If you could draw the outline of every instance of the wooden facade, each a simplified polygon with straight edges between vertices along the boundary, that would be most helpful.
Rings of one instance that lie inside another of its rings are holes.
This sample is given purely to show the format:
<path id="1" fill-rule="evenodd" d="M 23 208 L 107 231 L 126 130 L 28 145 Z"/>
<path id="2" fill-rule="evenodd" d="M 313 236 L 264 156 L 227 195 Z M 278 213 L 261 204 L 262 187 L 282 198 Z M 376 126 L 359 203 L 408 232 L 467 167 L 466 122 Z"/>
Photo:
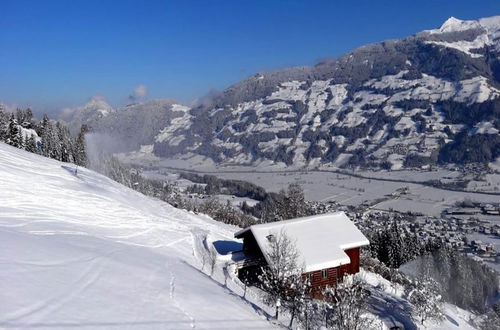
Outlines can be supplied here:
<path id="1" fill-rule="evenodd" d="M 360 247 L 356 248 L 345 250 L 345 253 L 349 256 L 350 260 L 349 264 L 342 265 L 335 267 L 319 270 L 303 274 L 303 276 L 309 277 L 312 289 L 313 296 L 320 296 L 325 287 L 330 286 L 336 286 L 342 279 L 346 275 L 355 274 L 359 272 L 360 264 Z"/>
<path id="2" fill-rule="evenodd" d="M 360 247 L 349 249 L 343 251 L 350 257 L 350 263 L 330 268 L 304 273 L 303 276 L 309 277 L 312 288 L 312 296 L 320 299 L 322 290 L 327 286 L 335 286 L 345 275 L 358 273 L 360 268 Z M 261 267 L 266 265 L 265 259 L 256 240 L 251 231 L 247 231 L 239 238 L 243 238 L 243 248 L 246 258 L 238 268 L 238 276 L 243 280 L 251 282 L 256 280 L 261 271 Z"/>

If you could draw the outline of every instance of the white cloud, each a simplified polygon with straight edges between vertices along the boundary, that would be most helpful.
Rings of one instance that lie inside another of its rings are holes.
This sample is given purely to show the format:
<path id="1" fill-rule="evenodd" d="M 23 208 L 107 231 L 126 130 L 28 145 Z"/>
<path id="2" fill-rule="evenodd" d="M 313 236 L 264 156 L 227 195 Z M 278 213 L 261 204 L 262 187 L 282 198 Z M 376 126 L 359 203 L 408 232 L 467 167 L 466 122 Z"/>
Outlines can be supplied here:
<path id="1" fill-rule="evenodd" d="M 95 94 L 90 97 L 89 102 L 95 101 L 99 101 L 106 102 L 106 97 L 102 94 Z"/>
<path id="2" fill-rule="evenodd" d="M 72 118 L 75 113 L 77 109 L 75 106 L 75 108 L 65 107 L 67 108 L 63 108 L 60 112 L 60 118 L 65 119 L 63 120 L 68 120 L 72 119 Z"/>
<path id="3" fill-rule="evenodd" d="M 148 87 L 144 85 L 139 85 L 134 88 L 133 92 L 129 97 L 129 98 L 131 101 L 135 101 L 143 99 L 147 97 L 148 91 Z"/>
<path id="4" fill-rule="evenodd" d="M 10 113 L 14 113 L 15 111 L 19 106 L 16 104 L 10 104 L 10 105 L 5 103 L 1 101 L 0 102 L 0 108 L 4 110 L 5 112 Z"/>

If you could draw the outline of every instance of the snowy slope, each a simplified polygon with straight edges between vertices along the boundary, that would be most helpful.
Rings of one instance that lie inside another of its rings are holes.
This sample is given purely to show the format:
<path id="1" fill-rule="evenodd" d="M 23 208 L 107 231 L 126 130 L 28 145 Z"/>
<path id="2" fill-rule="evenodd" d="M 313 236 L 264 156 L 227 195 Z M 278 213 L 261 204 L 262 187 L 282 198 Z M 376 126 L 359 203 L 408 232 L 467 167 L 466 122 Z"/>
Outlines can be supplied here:
<path id="1" fill-rule="evenodd" d="M 22 151 L 0 143 L 0 328 L 44 328 L 152 329 L 214 328 L 219 329 L 268 328 L 272 326 L 248 304 L 203 273 L 193 254 L 193 245 L 200 233 L 207 231 L 219 237 L 231 237 L 234 229 L 205 218 L 178 210 L 165 203 L 141 195 L 87 169 L 78 169 L 77 177 L 62 163 Z"/>

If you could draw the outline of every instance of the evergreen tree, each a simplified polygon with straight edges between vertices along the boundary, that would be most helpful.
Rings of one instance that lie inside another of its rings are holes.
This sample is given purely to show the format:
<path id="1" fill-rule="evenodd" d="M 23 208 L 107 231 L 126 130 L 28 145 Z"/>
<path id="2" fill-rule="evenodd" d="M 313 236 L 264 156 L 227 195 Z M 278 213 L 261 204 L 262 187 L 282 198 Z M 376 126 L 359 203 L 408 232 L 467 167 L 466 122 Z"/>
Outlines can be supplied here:
<path id="1" fill-rule="evenodd" d="M 7 138 L 6 142 L 11 145 L 15 147 L 19 147 L 22 146 L 22 136 L 20 135 L 20 131 L 19 126 L 15 117 L 12 113 L 9 122 L 8 127 Z"/>
<path id="2" fill-rule="evenodd" d="M 36 153 L 37 151 L 36 141 L 33 135 L 30 135 L 26 141 L 25 146 L 25 150 L 29 152 Z"/>
<path id="3" fill-rule="evenodd" d="M 50 124 L 50 120 L 47 114 L 44 114 L 42 118 L 42 120 L 40 126 L 43 129 L 48 128 Z M 39 135 L 41 135 L 40 132 Z"/>
<path id="4" fill-rule="evenodd" d="M 299 184 L 294 183 L 289 185 L 286 194 L 284 209 L 284 218 L 288 219 L 306 216 L 307 214 L 307 207 L 303 190 Z"/>
<path id="5" fill-rule="evenodd" d="M 53 141 L 52 132 L 52 126 L 48 117 L 45 113 L 42 120 L 42 121 L 40 125 L 39 133 L 38 133 L 41 138 L 42 143 L 42 147 L 41 154 L 46 157 L 53 158 L 53 154 L 52 149 L 53 151 L 55 141 Z"/>
<path id="6" fill-rule="evenodd" d="M 75 143 L 73 155 L 74 155 L 74 160 L 77 165 L 83 166 L 87 166 L 88 162 L 88 161 L 86 153 L 86 148 L 85 135 L 89 130 L 87 125 L 82 125 L 79 133 Z"/>
<path id="7" fill-rule="evenodd" d="M 7 140 L 8 132 L 8 117 L 3 108 L 1 104 L 0 105 L 0 141 L 5 141 Z"/>
<path id="8" fill-rule="evenodd" d="M 71 135 L 68 128 L 59 122 L 51 122 L 48 116 L 44 114 L 42 119 L 39 123 L 33 118 L 33 114 L 30 108 L 25 110 L 17 109 L 15 113 L 8 116 L 0 105 L 0 141 L 4 141 L 9 144 L 28 151 L 38 153 L 44 156 L 65 162 L 75 162 L 75 152 L 78 151 L 79 165 L 86 164 L 86 159 L 84 143 L 82 148 L 77 149 L 75 146 L 76 142 Z M 23 129 L 34 129 L 36 134 L 24 133 Z M 81 132 L 86 132 L 88 128 L 84 127 Z M 80 142 L 82 142 L 82 136 L 80 136 Z M 40 138 L 38 141 L 37 136 Z"/>
<path id="9" fill-rule="evenodd" d="M 430 319 L 439 320 L 443 319 L 442 305 L 442 301 L 439 284 L 431 278 L 427 276 L 417 280 L 414 286 L 408 289 L 407 296 L 408 301 L 412 304 L 414 309 L 413 314 L 417 321 L 423 324 L 426 320 Z"/>
<path id="10" fill-rule="evenodd" d="M 33 123 L 33 113 L 31 109 L 29 108 L 27 108 L 24 114 L 24 121 L 25 121 L 31 124 Z"/>
<path id="11" fill-rule="evenodd" d="M 422 256 L 419 260 L 417 270 L 420 277 L 432 277 L 442 288 L 442 294 L 444 300 L 465 309 L 477 312 L 484 313 L 487 309 L 490 300 L 496 296 L 498 288 L 498 279 L 495 273 L 487 266 L 455 251 L 450 248 L 443 248 L 427 255 Z"/>
<path id="12" fill-rule="evenodd" d="M 24 136 L 22 131 L 19 127 L 17 134 L 17 141 L 19 141 L 17 147 L 21 149 L 26 149 L 26 145 L 25 136 Z"/>
<path id="13" fill-rule="evenodd" d="M 64 162 L 74 162 L 73 151 L 73 142 L 69 131 L 67 127 L 63 126 L 60 122 L 57 122 L 56 127 L 57 134 L 61 147 L 61 158 L 60 160 Z"/>
<path id="14" fill-rule="evenodd" d="M 18 108 L 17 108 L 15 113 L 15 117 L 18 123 L 21 125 L 24 123 L 25 119 L 25 114 L 22 109 Z"/>

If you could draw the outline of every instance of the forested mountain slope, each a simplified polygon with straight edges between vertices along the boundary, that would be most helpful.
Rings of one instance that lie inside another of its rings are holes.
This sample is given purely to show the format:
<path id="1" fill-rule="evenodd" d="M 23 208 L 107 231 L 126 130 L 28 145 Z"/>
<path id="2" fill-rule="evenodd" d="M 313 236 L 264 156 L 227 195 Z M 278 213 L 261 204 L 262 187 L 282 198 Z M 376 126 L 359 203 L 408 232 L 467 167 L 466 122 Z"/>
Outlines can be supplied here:
<path id="1" fill-rule="evenodd" d="M 168 123 L 155 139 L 154 152 L 157 156 L 167 157 L 182 154 L 195 154 L 207 156 L 219 163 L 254 164 L 264 159 L 296 166 L 327 164 L 339 166 L 359 166 L 382 168 L 420 167 L 428 164 L 449 163 L 490 162 L 500 155 L 500 16 L 474 21 L 463 21 L 453 18 L 448 19 L 439 29 L 424 31 L 400 40 L 390 40 L 361 47 L 337 59 L 322 62 L 312 67 L 298 67 L 275 72 L 257 74 L 230 87 L 219 95 L 190 110 Z"/>

